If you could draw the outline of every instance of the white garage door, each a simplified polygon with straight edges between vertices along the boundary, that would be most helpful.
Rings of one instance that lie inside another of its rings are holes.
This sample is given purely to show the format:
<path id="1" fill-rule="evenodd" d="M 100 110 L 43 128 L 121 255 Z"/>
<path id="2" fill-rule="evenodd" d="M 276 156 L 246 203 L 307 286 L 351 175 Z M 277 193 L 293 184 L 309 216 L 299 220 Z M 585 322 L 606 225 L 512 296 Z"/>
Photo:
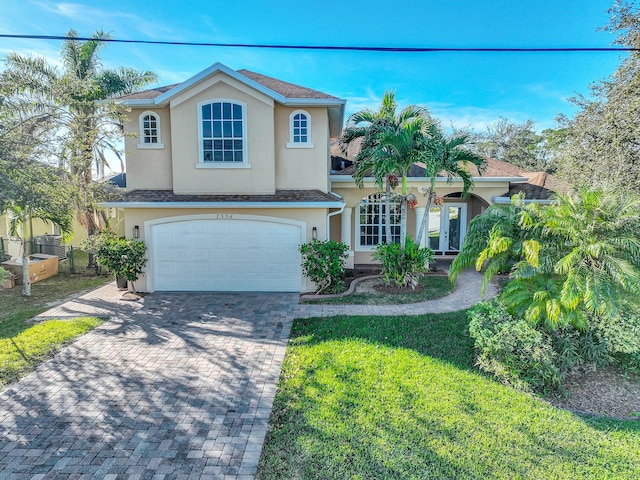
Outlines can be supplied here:
<path id="1" fill-rule="evenodd" d="M 254 217 L 250 219 L 224 216 L 215 216 L 211 218 L 188 219 L 157 224 L 150 226 L 150 261 L 152 282 L 151 289 L 161 291 L 265 291 L 300 292 L 302 287 L 301 258 L 298 247 L 303 242 L 301 225 L 276 222 L 271 218 Z"/>

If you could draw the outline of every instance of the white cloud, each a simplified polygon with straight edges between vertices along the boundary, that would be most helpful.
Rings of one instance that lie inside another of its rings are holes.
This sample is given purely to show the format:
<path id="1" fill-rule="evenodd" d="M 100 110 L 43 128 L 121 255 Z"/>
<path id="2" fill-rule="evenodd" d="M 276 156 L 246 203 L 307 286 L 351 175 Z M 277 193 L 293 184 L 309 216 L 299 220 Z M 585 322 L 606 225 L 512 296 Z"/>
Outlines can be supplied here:
<path id="1" fill-rule="evenodd" d="M 488 125 L 495 122 L 501 118 L 505 118 L 511 122 L 522 123 L 532 119 L 530 113 L 513 110 L 508 110 L 497 108 L 485 108 L 470 106 L 459 106 L 451 104 L 433 102 L 426 105 L 433 116 L 441 121 L 444 128 L 450 131 L 452 127 L 456 129 L 470 129 L 478 132 L 485 131 Z M 540 121 L 539 119 L 533 118 L 536 130 L 540 131 L 546 128 L 554 127 L 555 123 L 552 119 Z"/>
<path id="2" fill-rule="evenodd" d="M 79 32 L 80 36 L 87 35 L 95 30 L 95 23 L 98 18 L 107 32 L 116 32 L 120 39 L 129 34 L 139 38 L 139 33 L 153 39 L 164 38 L 171 33 L 175 34 L 176 29 L 157 22 L 151 22 L 143 17 L 116 9 L 103 9 L 77 3 L 57 2 L 33 2 L 37 7 L 51 14 L 71 20 L 76 24 L 91 29 L 90 32 Z"/>

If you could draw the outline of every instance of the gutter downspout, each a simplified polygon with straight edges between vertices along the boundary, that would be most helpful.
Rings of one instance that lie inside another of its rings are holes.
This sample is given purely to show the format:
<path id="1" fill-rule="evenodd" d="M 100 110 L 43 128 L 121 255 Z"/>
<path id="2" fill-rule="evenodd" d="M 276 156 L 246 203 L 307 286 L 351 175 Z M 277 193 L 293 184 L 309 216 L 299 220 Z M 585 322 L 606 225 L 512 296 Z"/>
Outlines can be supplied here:
<path id="1" fill-rule="evenodd" d="M 332 212 L 331 212 L 327 215 L 326 222 L 326 232 L 327 240 L 330 240 L 330 218 L 335 215 L 343 213 L 344 210 L 346 206 L 346 203 L 342 197 L 334 192 L 328 192 L 332 195 L 340 199 L 344 202 L 339 210 Z"/>

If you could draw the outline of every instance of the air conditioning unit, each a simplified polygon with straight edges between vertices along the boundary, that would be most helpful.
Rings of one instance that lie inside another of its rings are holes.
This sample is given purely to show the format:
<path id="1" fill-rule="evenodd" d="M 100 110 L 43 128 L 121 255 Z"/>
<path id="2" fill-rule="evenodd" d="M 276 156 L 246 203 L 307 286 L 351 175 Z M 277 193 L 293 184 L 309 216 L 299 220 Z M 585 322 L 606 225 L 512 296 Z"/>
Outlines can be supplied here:
<path id="1" fill-rule="evenodd" d="M 62 237 L 59 235 L 45 235 L 43 236 L 36 237 L 36 242 L 40 247 L 40 252 L 44 254 L 53 255 L 57 256 L 61 260 L 67 258 L 66 252 L 66 248 L 62 244 Z"/>

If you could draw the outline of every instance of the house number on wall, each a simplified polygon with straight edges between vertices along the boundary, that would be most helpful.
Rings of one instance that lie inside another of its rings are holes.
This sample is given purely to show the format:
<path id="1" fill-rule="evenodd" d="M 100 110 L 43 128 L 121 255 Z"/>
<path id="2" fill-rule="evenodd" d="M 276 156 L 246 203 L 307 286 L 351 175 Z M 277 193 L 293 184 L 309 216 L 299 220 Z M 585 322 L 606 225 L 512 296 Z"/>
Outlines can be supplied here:
<path id="1" fill-rule="evenodd" d="M 234 215 L 230 214 L 215 214 L 214 219 L 217 220 L 223 220 L 232 219 Z"/>

